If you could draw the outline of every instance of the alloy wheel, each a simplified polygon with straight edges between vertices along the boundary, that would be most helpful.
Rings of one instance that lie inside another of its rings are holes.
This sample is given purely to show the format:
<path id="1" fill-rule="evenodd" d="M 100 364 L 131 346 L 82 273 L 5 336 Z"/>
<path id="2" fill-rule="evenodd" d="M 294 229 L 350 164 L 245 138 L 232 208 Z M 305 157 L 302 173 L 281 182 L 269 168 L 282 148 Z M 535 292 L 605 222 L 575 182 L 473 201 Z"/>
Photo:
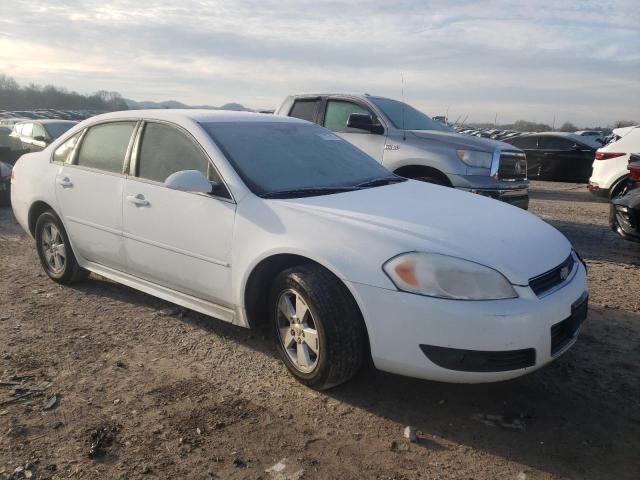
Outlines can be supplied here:
<path id="1" fill-rule="evenodd" d="M 308 305 L 299 293 L 292 289 L 288 289 L 281 293 L 276 306 L 277 310 L 276 314 L 279 339 L 293 366 L 302 373 L 311 373 L 318 363 L 320 352 L 320 344 L 316 324 Z"/>

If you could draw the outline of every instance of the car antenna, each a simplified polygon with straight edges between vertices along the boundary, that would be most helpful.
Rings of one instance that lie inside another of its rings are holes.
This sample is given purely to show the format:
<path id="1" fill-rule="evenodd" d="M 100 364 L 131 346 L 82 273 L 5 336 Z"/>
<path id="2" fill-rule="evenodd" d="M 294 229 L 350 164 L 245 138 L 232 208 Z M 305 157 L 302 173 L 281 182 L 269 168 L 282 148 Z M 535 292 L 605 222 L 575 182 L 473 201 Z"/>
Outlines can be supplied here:
<path id="1" fill-rule="evenodd" d="M 406 141 L 405 117 L 405 112 L 404 91 L 404 75 L 405 74 L 401 73 L 401 89 L 402 111 L 402 124 L 403 136 L 403 140 Z"/>

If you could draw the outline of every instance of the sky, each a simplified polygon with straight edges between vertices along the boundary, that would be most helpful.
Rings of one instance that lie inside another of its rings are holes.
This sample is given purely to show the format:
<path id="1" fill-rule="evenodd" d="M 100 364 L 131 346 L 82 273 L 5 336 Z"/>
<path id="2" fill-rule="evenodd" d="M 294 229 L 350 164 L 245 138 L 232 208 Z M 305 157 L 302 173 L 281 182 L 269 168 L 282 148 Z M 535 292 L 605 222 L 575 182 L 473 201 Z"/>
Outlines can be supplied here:
<path id="1" fill-rule="evenodd" d="M 358 92 L 401 98 L 430 115 L 448 114 L 451 121 L 468 117 L 466 121 L 506 123 L 521 119 L 560 124 L 568 120 L 580 126 L 606 125 L 618 120 L 640 120 L 640 4 L 638 0 L 487 1 L 369 0 L 365 1 L 249 0 L 225 1 L 209 0 L 0 0 L 0 71 L 22 83 L 51 84 L 84 93 L 110 89 L 136 100 L 176 100 L 191 104 L 219 105 L 235 101 L 254 108 L 276 108 L 287 94 L 315 92 Z"/>

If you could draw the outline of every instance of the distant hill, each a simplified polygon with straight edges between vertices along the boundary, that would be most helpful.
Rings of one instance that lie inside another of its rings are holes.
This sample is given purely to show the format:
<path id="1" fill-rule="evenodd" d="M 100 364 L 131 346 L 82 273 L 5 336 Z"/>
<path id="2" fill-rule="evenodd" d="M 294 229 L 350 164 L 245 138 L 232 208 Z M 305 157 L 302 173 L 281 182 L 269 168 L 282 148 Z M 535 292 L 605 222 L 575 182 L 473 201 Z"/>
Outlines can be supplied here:
<path id="1" fill-rule="evenodd" d="M 147 101 L 137 101 L 125 98 L 124 100 L 126 103 L 129 109 L 208 109 L 221 110 L 244 111 L 255 111 L 243 105 L 238 103 L 228 103 L 221 106 L 200 105 L 194 106 L 189 105 L 173 100 L 159 102 Z"/>

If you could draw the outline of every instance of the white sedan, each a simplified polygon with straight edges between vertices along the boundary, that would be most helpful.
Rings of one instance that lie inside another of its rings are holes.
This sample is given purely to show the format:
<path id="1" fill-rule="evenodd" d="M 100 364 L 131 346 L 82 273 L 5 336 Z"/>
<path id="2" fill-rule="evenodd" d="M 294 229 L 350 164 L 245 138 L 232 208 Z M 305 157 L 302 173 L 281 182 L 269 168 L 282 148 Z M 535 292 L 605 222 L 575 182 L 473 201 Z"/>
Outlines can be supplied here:
<path id="1" fill-rule="evenodd" d="M 11 190 L 14 213 L 21 226 L 33 236 L 43 268 L 53 280 L 65 284 L 84 279 L 89 271 L 183 306 L 247 328 L 268 321 L 285 364 L 296 378 L 312 388 L 325 389 L 350 379 L 369 355 L 378 369 L 405 375 L 448 382 L 490 382 L 521 376 L 552 361 L 574 344 L 587 311 L 586 269 L 566 238 L 552 227 L 521 209 L 473 194 L 396 177 L 354 146 L 319 126 L 292 118 L 246 113 L 177 110 L 120 112 L 94 117 L 77 125 L 42 152 L 25 155 L 15 164 Z"/>

